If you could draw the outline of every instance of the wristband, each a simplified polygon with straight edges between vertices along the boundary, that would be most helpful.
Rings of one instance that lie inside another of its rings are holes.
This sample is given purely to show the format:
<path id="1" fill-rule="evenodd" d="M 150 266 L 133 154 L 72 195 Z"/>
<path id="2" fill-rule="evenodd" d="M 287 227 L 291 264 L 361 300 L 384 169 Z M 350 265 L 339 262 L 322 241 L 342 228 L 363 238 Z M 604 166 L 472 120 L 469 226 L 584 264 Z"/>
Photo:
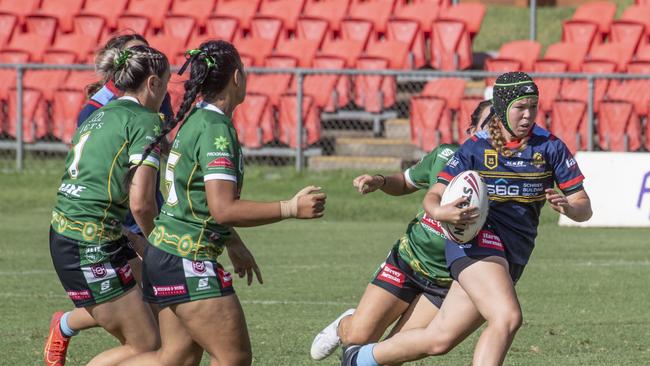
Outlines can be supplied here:
<path id="1" fill-rule="evenodd" d="M 290 218 L 294 218 L 297 216 L 298 206 L 297 198 L 295 197 L 288 201 L 280 201 L 281 218 L 284 219 Z"/>

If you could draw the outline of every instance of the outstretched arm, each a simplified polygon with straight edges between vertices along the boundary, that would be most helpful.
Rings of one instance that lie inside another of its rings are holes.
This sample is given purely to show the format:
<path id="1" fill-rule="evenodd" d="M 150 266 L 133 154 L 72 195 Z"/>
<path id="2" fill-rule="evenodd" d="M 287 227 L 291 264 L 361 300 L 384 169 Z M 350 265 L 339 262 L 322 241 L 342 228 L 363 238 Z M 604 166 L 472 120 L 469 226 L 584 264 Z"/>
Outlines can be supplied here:
<path id="1" fill-rule="evenodd" d="M 546 193 L 546 198 L 552 208 L 559 213 L 564 215 L 577 222 L 583 222 L 588 220 L 591 218 L 592 214 L 590 199 L 585 190 L 583 189 L 568 196 L 561 195 L 559 192 L 554 189 L 548 189 L 544 192 Z"/>
<path id="2" fill-rule="evenodd" d="M 399 196 L 413 193 L 419 189 L 408 184 L 403 173 L 399 172 L 388 176 L 379 175 L 379 174 L 372 176 L 368 174 L 364 174 L 355 178 L 353 181 L 353 185 L 361 194 L 365 194 L 373 192 L 379 189 L 383 191 L 384 193 L 395 196 Z"/>

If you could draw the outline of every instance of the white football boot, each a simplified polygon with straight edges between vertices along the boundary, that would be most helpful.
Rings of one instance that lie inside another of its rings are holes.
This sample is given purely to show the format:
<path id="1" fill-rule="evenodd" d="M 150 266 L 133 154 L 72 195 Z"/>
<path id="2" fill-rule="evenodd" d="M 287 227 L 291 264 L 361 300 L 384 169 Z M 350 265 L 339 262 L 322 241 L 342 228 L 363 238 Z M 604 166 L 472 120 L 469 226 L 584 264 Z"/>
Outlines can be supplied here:
<path id="1" fill-rule="evenodd" d="M 337 333 L 338 326 L 342 318 L 351 315 L 355 311 L 354 307 L 353 309 L 349 309 L 343 313 L 336 319 L 326 327 L 318 334 L 317 334 L 312 343 L 310 353 L 313 360 L 320 360 L 324 359 L 333 353 L 340 344 L 340 339 Z"/>

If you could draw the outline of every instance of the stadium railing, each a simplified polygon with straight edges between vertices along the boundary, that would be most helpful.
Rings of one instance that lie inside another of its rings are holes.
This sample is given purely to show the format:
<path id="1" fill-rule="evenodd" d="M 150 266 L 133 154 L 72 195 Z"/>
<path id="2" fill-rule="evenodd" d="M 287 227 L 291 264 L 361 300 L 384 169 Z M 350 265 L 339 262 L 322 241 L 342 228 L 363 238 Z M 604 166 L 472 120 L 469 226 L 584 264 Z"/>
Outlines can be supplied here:
<path id="1" fill-rule="evenodd" d="M 290 77 L 286 90 L 276 91 L 274 96 L 269 95 L 271 131 L 269 137 L 250 144 L 244 140 L 245 155 L 276 164 L 295 163 L 295 169 L 299 171 L 306 167 L 306 158 L 317 155 L 332 155 L 335 149 L 331 141 L 339 137 L 348 137 L 350 130 L 358 130 L 360 136 L 381 139 L 384 135 L 386 121 L 396 118 L 410 119 L 411 101 L 414 97 L 445 99 L 453 93 L 451 87 L 436 95 L 426 90 L 426 83 L 434 79 L 455 78 L 479 85 L 481 80 L 498 76 L 498 72 L 474 71 L 457 71 L 364 69 L 248 68 L 247 73 L 256 78 L 266 75 L 282 75 Z M 0 71 L 14 70 L 15 74 L 15 106 L 7 106 L 4 120 L 0 122 L 0 160 L 2 169 L 22 171 L 25 167 L 25 151 L 36 152 L 60 156 L 69 149 L 69 144 L 55 138 L 32 140 L 23 135 L 25 95 L 25 73 L 38 70 L 93 71 L 92 65 L 0 64 Z M 586 105 L 586 129 L 583 135 L 587 139 L 577 146 L 579 150 L 609 149 L 598 144 L 608 140 L 608 130 L 597 129 L 596 119 L 606 111 L 598 111 L 598 104 L 604 101 L 619 101 L 610 96 L 603 99 L 602 83 L 612 84 L 604 86 L 608 91 L 632 81 L 643 83 L 650 82 L 650 74 L 601 73 L 597 74 L 571 73 L 530 73 L 535 79 L 563 80 L 562 88 L 569 82 L 586 82 L 586 95 L 578 95 Z M 637 127 L 625 132 L 624 149 L 650 149 L 650 131 L 646 122 L 648 96 L 641 100 L 643 112 L 635 111 Z M 467 117 L 467 112 L 461 112 L 460 101 L 446 100 L 445 112 L 452 113 L 456 121 L 458 115 Z M 635 94 L 646 93 L 637 86 L 616 95 L 628 96 L 627 103 L 634 104 Z M 456 141 L 461 139 L 461 128 L 457 125 L 448 137 Z M 479 91 L 472 95 L 461 93 L 460 97 L 482 99 L 482 88 L 474 88 Z M 416 132 L 409 135 L 422 153 L 428 144 L 418 144 Z M 7 133 L 8 121 L 15 117 L 11 135 Z M 264 136 L 264 126 L 257 126 L 260 136 Z M 438 142 L 446 142 L 436 130 Z M 323 92 L 332 94 L 334 101 L 327 95 L 316 95 Z M 13 92 L 13 84 L 2 88 Z M 321 136 L 322 127 L 330 133 Z M 12 168 L 7 164 L 11 159 L 15 161 Z M 638 142 L 630 141 L 629 133 Z M 52 114 L 49 106 L 45 113 Z M 4 101 L 12 100 L 5 95 Z M 51 80 L 43 80 L 44 85 Z M 340 95 L 341 90 L 348 95 Z"/>

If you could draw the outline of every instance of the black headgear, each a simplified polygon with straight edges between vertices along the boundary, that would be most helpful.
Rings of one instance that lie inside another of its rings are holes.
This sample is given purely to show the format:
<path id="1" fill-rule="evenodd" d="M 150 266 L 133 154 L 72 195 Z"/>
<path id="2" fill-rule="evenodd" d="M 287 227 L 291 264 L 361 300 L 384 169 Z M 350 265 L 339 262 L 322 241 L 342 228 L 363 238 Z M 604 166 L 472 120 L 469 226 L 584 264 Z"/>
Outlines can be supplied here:
<path id="1" fill-rule="evenodd" d="M 513 103 L 521 99 L 532 97 L 538 97 L 539 93 L 537 86 L 529 75 L 523 72 L 509 72 L 499 76 L 496 80 L 493 90 L 493 105 L 494 111 L 505 128 L 512 136 L 516 136 L 510 125 L 508 117 L 508 112 Z"/>

